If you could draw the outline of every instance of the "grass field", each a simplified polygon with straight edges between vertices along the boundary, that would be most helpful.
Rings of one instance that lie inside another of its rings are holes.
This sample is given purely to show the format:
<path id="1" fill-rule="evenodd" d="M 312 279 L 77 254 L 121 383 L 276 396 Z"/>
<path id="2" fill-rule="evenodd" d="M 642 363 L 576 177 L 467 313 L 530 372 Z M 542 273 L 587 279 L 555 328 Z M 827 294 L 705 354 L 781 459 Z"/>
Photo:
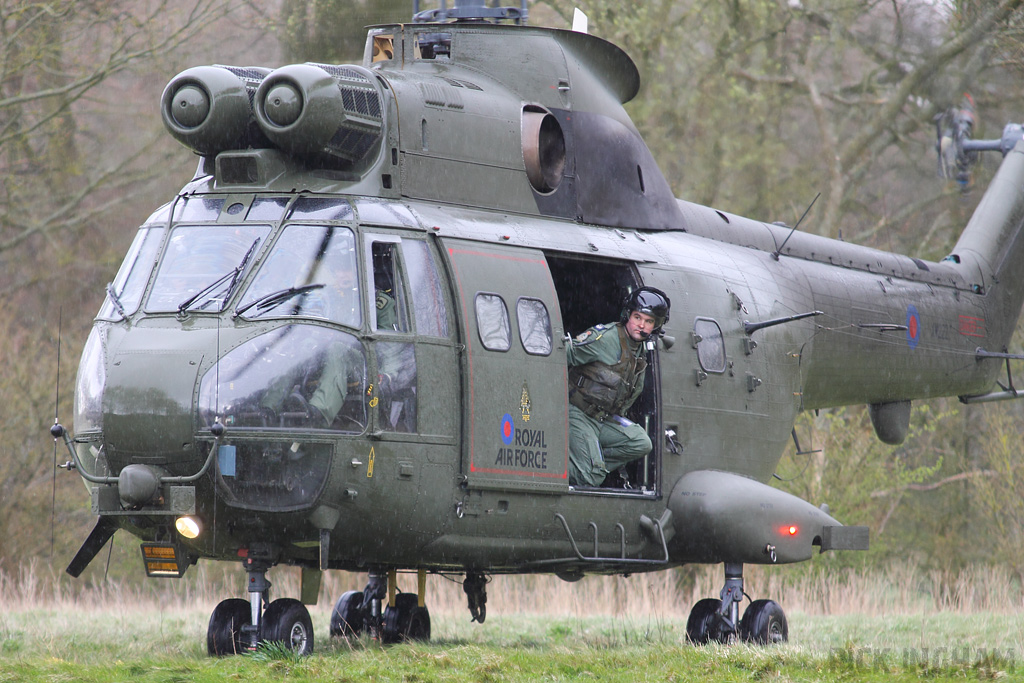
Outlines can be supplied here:
<path id="1" fill-rule="evenodd" d="M 212 579 L 202 575 L 191 583 L 148 582 L 143 588 L 111 585 L 71 595 L 71 588 L 29 572 L 16 577 L 0 576 L 0 681 L 130 681 L 137 683 L 197 681 L 571 681 L 759 681 L 1024 680 L 1024 619 L 1018 598 L 994 611 L 972 601 L 936 610 L 936 596 L 975 596 L 987 592 L 965 580 L 943 591 L 921 590 L 930 578 L 907 570 L 888 577 L 876 577 L 868 610 L 826 609 L 819 585 L 801 599 L 795 586 L 781 596 L 790 620 L 790 644 L 759 649 L 743 645 L 694 647 L 686 643 L 685 620 L 691 603 L 686 593 L 711 594 L 717 571 L 681 588 L 671 573 L 627 577 L 592 577 L 572 585 L 541 577 L 498 577 L 489 588 L 489 617 L 483 625 L 470 623 L 459 585 L 432 577 L 429 586 L 434 638 L 430 643 L 383 647 L 365 638 L 350 642 L 328 638 L 329 600 L 311 609 L 317 642 L 314 656 L 300 659 L 273 647 L 247 656 L 212 659 L 205 655 L 205 636 L 208 617 L 218 598 L 201 587 Z M 858 603 L 843 591 L 864 591 L 868 577 L 853 577 L 830 588 L 832 603 Z M 275 582 L 278 596 L 292 594 L 294 579 L 283 570 Z M 364 577 L 343 575 L 333 583 L 360 583 Z M 325 591 L 337 596 L 347 585 L 328 585 Z M 975 574 L 974 579 L 992 581 L 1000 577 Z M 767 577 L 752 577 L 750 588 Z"/>

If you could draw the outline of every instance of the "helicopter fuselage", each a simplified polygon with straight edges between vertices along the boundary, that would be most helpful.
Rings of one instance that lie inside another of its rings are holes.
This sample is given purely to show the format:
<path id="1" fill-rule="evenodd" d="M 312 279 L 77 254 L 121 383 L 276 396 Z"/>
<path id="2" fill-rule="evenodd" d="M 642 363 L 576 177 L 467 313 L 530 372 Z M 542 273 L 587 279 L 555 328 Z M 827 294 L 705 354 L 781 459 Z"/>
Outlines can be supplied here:
<path id="1" fill-rule="evenodd" d="M 814 550 L 866 549 L 866 528 L 843 526 L 824 509 L 768 486 L 801 410 L 869 403 L 878 436 L 895 444 L 905 438 L 912 399 L 985 395 L 1002 365 L 977 349 L 1005 350 L 1024 296 L 1011 265 L 1021 261 L 1023 150 L 1013 149 L 952 255 L 939 264 L 831 240 L 676 200 L 621 105 L 639 87 L 635 67 L 617 47 L 581 33 L 528 28 L 415 24 L 371 29 L 362 66 L 293 65 L 276 70 L 201 66 L 172 79 L 162 101 L 167 129 L 203 158 L 194 180 L 143 224 L 99 314 L 79 369 L 73 449 L 102 523 L 174 549 L 173 576 L 200 558 L 293 564 L 309 569 L 552 572 L 571 579 L 586 573 L 651 571 L 690 562 L 781 563 L 808 560 Z M 566 340 L 596 325 L 619 322 L 624 292 L 654 286 L 671 298 L 671 317 L 651 346 L 644 392 L 627 417 L 646 428 L 654 449 L 601 488 L 569 482 Z M 501 55 L 515 53 L 524 61 L 514 74 L 492 68 Z M 189 538 L 173 532 L 173 522 L 186 516 L 199 526 Z M 79 573 L 99 548 L 88 542 L 72 566 Z"/>

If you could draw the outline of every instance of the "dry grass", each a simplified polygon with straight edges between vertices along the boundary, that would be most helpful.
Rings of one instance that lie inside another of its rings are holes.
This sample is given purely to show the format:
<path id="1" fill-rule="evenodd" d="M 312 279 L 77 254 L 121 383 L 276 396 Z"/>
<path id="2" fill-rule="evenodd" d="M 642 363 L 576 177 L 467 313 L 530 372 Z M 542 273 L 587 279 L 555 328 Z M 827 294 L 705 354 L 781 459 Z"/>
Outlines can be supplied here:
<path id="1" fill-rule="evenodd" d="M 1006 568 L 973 566 L 956 573 L 923 570 L 906 562 L 883 569 L 847 569 L 805 571 L 801 569 L 746 567 L 746 592 L 754 598 L 770 597 L 783 605 L 788 613 L 824 616 L 855 614 L 869 617 L 922 614 L 932 612 L 1004 614 L 1019 613 L 1024 604 L 1021 587 Z M 694 602 L 705 597 L 717 597 L 723 583 L 721 566 L 702 566 L 630 576 L 591 576 L 575 583 L 566 583 L 552 576 L 495 576 L 488 586 L 488 614 L 564 617 L 611 615 L 647 620 L 685 620 Z M 219 600 L 232 595 L 243 597 L 244 575 L 236 564 L 202 562 L 178 580 L 104 581 L 89 586 L 71 579 L 49 566 L 30 562 L 12 573 L 0 570 L 0 612 L 56 608 L 92 608 L 115 611 L 131 607 L 178 605 L 211 609 Z M 428 602 L 433 615 L 467 615 L 460 577 L 431 576 L 427 581 Z M 320 592 L 320 608 L 328 607 L 345 591 L 364 587 L 367 575 L 328 571 Z M 275 597 L 299 595 L 299 571 L 281 566 L 269 572 Z M 415 575 L 399 574 L 399 590 L 415 591 Z"/>

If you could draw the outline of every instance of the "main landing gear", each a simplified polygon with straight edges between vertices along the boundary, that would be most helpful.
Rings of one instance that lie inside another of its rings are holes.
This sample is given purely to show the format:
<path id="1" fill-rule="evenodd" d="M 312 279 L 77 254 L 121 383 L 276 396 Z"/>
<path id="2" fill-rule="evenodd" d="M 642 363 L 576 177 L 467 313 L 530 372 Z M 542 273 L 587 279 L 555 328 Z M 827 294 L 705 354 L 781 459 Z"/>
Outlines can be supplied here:
<path id="1" fill-rule="evenodd" d="M 348 591 L 339 598 L 331 614 L 330 631 L 332 636 L 349 638 L 356 637 L 365 632 L 382 643 L 395 643 L 405 641 L 427 641 L 430 637 L 431 628 L 429 612 L 422 600 L 425 590 L 425 572 L 421 569 L 418 573 L 418 594 L 394 592 L 396 573 L 370 572 L 368 584 L 363 591 Z"/>
<path id="2" fill-rule="evenodd" d="M 704 644 L 710 642 L 730 643 L 739 640 L 759 645 L 780 643 L 788 641 L 788 625 L 782 608 L 772 600 L 753 600 L 739 619 L 739 604 L 745 595 L 743 588 L 742 563 L 725 563 L 725 582 L 720 599 L 702 599 L 695 604 L 690 613 L 687 624 L 687 635 L 693 644 Z"/>

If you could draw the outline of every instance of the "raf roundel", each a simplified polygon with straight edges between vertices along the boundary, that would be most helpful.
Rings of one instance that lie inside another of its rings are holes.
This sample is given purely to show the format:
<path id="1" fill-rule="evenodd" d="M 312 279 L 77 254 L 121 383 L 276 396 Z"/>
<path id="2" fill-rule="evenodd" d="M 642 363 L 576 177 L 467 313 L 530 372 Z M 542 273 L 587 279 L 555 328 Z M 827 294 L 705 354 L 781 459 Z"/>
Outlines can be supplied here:
<path id="1" fill-rule="evenodd" d="M 920 339 L 920 321 L 918 311 L 914 305 L 909 305 L 907 311 L 906 325 L 907 329 L 907 342 L 911 349 L 916 348 Z"/>
<path id="2" fill-rule="evenodd" d="M 514 423 L 510 414 L 507 413 L 502 417 L 500 430 L 502 442 L 506 445 L 511 445 L 514 437 L 515 431 Z"/>

